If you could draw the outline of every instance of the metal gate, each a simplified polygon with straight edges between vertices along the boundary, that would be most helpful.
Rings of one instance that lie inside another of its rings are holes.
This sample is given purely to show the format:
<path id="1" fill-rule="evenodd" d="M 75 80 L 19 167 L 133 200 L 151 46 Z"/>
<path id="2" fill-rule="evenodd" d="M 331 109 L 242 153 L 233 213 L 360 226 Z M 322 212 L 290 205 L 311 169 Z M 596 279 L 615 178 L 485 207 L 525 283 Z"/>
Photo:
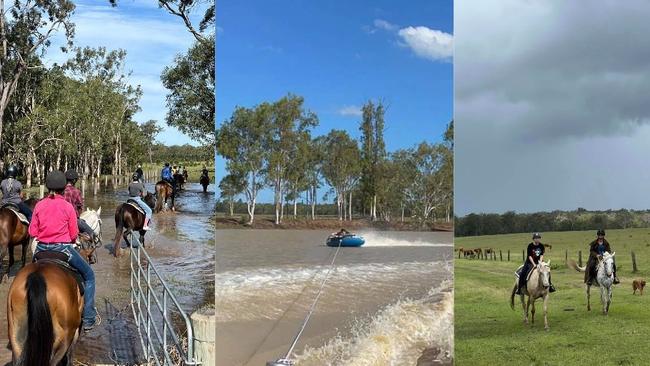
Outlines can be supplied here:
<path id="1" fill-rule="evenodd" d="M 135 322 L 139 335 L 143 352 L 148 365 L 200 365 L 200 362 L 195 361 L 193 328 L 189 317 L 183 310 L 146 251 L 132 233 L 130 251 L 131 281 L 131 305 Z M 180 319 L 177 323 L 185 324 L 179 328 L 185 329 L 186 344 L 182 339 L 171 318 L 172 313 Z"/>

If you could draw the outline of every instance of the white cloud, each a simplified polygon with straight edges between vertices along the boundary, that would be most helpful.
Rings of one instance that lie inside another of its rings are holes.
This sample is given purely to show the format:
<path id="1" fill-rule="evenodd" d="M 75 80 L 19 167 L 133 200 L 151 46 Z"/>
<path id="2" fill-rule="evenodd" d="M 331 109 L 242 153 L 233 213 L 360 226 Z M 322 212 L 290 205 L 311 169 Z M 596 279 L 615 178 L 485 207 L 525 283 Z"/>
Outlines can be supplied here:
<path id="1" fill-rule="evenodd" d="M 342 108 L 338 110 L 338 115 L 339 114 L 343 116 L 362 116 L 361 107 L 352 105 L 349 106 L 345 106 Z"/>
<path id="2" fill-rule="evenodd" d="M 393 31 L 398 29 L 398 26 L 389 22 L 385 20 L 379 19 L 375 19 L 374 21 L 374 25 L 376 28 L 385 30 L 389 31 Z"/>
<path id="3" fill-rule="evenodd" d="M 433 61 L 450 59 L 453 55 L 453 37 L 451 34 L 421 26 L 415 27 L 409 26 L 398 31 L 398 35 L 402 40 L 404 45 L 410 48 L 416 55 Z"/>

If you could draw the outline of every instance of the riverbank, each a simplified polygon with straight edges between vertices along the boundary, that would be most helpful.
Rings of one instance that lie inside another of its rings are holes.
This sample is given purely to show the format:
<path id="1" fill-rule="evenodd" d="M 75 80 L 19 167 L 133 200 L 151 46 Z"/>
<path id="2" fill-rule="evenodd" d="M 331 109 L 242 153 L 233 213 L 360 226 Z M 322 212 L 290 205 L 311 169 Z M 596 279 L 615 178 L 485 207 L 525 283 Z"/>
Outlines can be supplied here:
<path id="1" fill-rule="evenodd" d="M 251 225 L 247 225 L 247 216 L 226 216 L 218 213 L 213 218 L 217 229 L 290 229 L 313 230 L 338 230 L 343 227 L 348 230 L 371 229 L 381 231 L 432 231 L 453 232 L 453 223 L 440 222 L 434 223 L 428 223 L 422 227 L 419 222 L 408 221 L 400 222 L 372 221 L 369 219 L 355 219 L 351 221 L 341 221 L 336 218 L 319 218 L 312 220 L 309 218 L 284 218 L 281 224 L 276 225 L 274 221 L 274 217 L 269 215 L 259 215 L 255 217 L 255 222 Z"/>

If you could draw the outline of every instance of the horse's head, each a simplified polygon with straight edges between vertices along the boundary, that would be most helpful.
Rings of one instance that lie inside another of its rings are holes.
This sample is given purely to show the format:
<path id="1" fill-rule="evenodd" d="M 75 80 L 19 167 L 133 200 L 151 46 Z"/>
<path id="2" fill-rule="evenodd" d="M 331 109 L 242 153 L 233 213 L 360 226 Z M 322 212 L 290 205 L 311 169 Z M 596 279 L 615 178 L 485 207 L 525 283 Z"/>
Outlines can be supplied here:
<path id="1" fill-rule="evenodd" d="M 153 209 L 155 205 L 155 196 L 153 195 L 149 192 L 148 191 L 146 195 L 143 199 L 143 200 L 149 207 Z"/>
<path id="2" fill-rule="evenodd" d="M 102 221 L 100 216 L 101 214 L 101 206 L 96 210 L 88 208 L 83 212 L 81 213 L 80 218 L 86 222 L 92 229 L 96 235 L 101 236 L 101 227 Z"/>
<path id="3" fill-rule="evenodd" d="M 615 252 L 611 253 L 607 252 L 605 252 L 602 257 L 602 263 L 604 267 L 605 272 L 608 277 L 611 277 L 613 274 L 613 267 Z"/>
<path id="4" fill-rule="evenodd" d="M 550 271 L 551 273 L 550 264 L 550 260 L 547 262 L 540 262 L 538 268 L 540 275 L 540 281 L 541 281 L 544 288 L 546 288 L 550 287 Z"/>

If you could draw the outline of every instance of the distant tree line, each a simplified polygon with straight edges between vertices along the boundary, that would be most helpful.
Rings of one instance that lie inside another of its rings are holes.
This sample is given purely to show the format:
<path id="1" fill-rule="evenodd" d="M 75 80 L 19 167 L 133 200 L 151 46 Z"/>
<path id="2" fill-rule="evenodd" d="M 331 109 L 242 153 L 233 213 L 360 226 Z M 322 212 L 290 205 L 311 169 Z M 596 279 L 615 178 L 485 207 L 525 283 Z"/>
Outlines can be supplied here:
<path id="1" fill-rule="evenodd" d="M 219 183 L 221 198 L 229 208 L 224 212 L 233 212 L 235 203 L 243 196 L 250 225 L 254 222 L 259 191 L 266 188 L 273 189 L 275 223 L 280 224 L 285 216 L 285 203 L 291 202 L 293 217 L 298 216 L 298 204 L 300 200 L 311 207 L 310 217 L 315 220 L 319 188 L 324 186 L 330 189 L 322 200 L 334 203 L 339 220 L 350 220 L 356 215 L 368 216 L 373 220 L 403 220 L 408 215 L 423 223 L 442 218 L 450 221 L 453 201 L 453 122 L 450 123 L 440 143 L 423 142 L 411 148 L 398 150 L 391 153 L 386 152 L 384 140 L 384 107 L 382 103 L 367 102 L 363 107 L 360 125 L 361 141 L 353 140 L 345 130 L 333 130 L 322 136 L 312 136 L 311 131 L 320 122 L 316 114 L 305 109 L 303 97 L 290 94 L 274 102 L 265 102 L 252 107 L 237 107 L 230 118 L 217 130 L 217 152 L 226 159 L 227 174 Z"/>
<path id="2" fill-rule="evenodd" d="M 588 211 L 582 208 L 572 211 L 562 211 L 527 213 L 518 213 L 511 211 L 501 214 L 479 213 L 481 214 L 472 213 L 462 217 L 454 217 L 455 236 L 472 236 L 517 233 L 522 233 L 558 231 L 573 231 L 607 229 L 645 228 L 650 226 L 650 210 L 628 210 Z"/>
<path id="3" fill-rule="evenodd" d="M 152 146 L 152 159 L 148 162 L 163 164 L 166 162 L 173 164 L 180 162 L 185 162 L 189 161 L 194 162 L 214 162 L 214 149 L 210 146 L 193 146 L 188 144 L 167 146 L 159 143 Z"/>

